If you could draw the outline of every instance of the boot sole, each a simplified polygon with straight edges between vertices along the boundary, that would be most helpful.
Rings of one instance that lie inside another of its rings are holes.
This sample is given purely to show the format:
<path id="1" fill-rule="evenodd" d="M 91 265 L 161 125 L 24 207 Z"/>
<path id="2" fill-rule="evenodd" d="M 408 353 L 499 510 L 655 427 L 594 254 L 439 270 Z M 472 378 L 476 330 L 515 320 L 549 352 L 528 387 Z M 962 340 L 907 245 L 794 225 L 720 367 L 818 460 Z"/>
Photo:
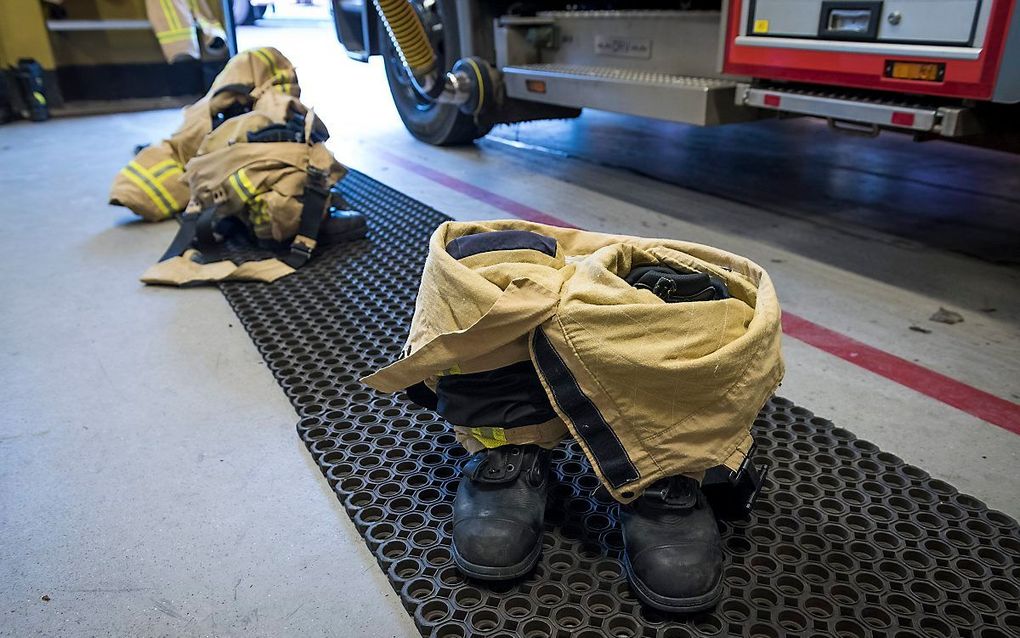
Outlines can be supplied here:
<path id="1" fill-rule="evenodd" d="M 722 595 L 723 583 L 721 576 L 717 584 L 708 592 L 700 596 L 685 598 L 674 598 L 662 596 L 653 592 L 642 582 L 636 577 L 628 557 L 625 555 L 623 559 L 625 572 L 632 588 L 637 598 L 647 605 L 657 610 L 672 613 L 682 613 L 687 614 L 707 610 L 715 607 Z"/>
<path id="2" fill-rule="evenodd" d="M 319 242 L 324 246 L 331 246 L 341 243 L 345 243 L 358 240 L 364 238 L 367 234 L 367 226 L 362 226 L 352 230 L 340 233 L 326 234 L 319 237 Z"/>
<path id="3" fill-rule="evenodd" d="M 466 575 L 477 580 L 492 581 L 510 580 L 524 576 L 531 572 L 537 563 L 541 553 L 542 546 L 541 537 L 534 548 L 525 559 L 514 565 L 503 567 L 498 567 L 479 565 L 466 560 L 460 555 L 455 544 L 451 544 L 454 562 L 458 569 Z"/>

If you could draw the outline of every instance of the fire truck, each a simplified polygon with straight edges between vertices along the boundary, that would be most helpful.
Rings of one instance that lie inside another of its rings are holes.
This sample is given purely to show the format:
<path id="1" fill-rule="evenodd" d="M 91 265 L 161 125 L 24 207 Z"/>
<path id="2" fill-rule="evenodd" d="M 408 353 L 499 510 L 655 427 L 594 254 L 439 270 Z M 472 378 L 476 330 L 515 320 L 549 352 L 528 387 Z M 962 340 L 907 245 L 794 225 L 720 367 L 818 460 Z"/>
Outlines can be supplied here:
<path id="1" fill-rule="evenodd" d="M 821 117 L 836 129 L 870 136 L 888 129 L 913 134 L 918 140 L 944 138 L 987 146 L 1012 147 L 1020 136 L 1020 11 L 1015 0 L 665 0 L 570 3 L 550 1 L 520 2 L 476 0 L 332 0 L 335 29 L 349 56 L 359 61 L 382 55 L 391 94 L 404 124 L 415 137 L 435 145 L 463 144 L 486 134 L 494 125 L 535 119 L 572 117 L 589 108 L 705 126 L 742 122 L 773 116 Z"/>

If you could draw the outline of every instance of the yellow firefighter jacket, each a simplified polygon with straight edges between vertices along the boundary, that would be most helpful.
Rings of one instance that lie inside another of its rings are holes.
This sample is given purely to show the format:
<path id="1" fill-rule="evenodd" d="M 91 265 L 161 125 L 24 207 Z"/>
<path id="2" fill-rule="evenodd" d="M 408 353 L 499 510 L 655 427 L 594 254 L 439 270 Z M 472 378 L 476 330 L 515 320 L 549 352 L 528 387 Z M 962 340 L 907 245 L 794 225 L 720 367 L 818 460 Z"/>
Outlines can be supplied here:
<path id="1" fill-rule="evenodd" d="M 380 391 L 395 392 L 422 381 L 433 384 L 439 376 L 490 370 L 531 359 L 554 409 L 585 452 L 600 480 L 617 500 L 627 503 L 657 479 L 678 474 L 696 475 L 719 464 L 737 469 L 753 442 L 749 430 L 755 416 L 780 383 L 784 371 L 780 348 L 780 307 L 769 275 L 752 261 L 724 251 L 690 242 L 593 233 L 515 221 L 445 222 L 432 235 L 404 357 L 363 380 Z M 726 282 L 731 298 L 690 303 L 666 303 L 652 292 L 629 285 L 623 278 L 636 266 L 653 264 L 709 274 Z M 456 258 L 446 249 L 457 237 L 504 230 L 525 230 L 545 239 L 526 245 L 513 245 Z"/>
<path id="2" fill-rule="evenodd" d="M 206 96 L 183 110 L 183 123 L 168 139 L 144 149 L 117 175 L 111 188 L 110 204 L 125 206 L 147 221 L 161 221 L 183 211 L 190 198 L 188 183 L 183 174 L 185 166 L 194 156 L 205 137 L 212 131 L 213 125 L 250 110 L 257 99 L 267 92 L 299 97 L 300 91 L 293 65 L 280 52 L 272 48 L 260 48 L 243 52 L 232 58 L 214 81 Z"/>

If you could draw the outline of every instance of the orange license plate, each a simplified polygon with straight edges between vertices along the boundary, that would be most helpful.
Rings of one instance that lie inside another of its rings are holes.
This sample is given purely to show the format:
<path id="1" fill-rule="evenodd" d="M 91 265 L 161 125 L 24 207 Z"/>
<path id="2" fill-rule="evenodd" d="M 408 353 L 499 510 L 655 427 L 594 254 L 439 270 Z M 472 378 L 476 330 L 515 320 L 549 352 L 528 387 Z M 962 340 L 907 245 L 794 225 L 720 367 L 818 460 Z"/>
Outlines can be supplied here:
<path id="1" fill-rule="evenodd" d="M 935 63 L 900 61 L 887 60 L 885 66 L 885 76 L 889 78 L 903 80 L 916 80 L 923 81 L 940 82 L 944 79 L 945 69 L 945 64 L 941 63 Z"/>

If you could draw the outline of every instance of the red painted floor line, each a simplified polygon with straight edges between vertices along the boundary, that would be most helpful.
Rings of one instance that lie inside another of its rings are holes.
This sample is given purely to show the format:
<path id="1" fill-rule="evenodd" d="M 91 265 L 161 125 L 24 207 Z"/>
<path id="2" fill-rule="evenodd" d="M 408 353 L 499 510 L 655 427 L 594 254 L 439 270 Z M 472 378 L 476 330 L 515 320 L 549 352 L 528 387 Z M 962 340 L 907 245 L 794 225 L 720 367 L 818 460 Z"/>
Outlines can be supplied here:
<path id="1" fill-rule="evenodd" d="M 478 187 L 424 165 L 381 149 L 376 149 L 377 153 L 391 162 L 449 188 L 524 220 L 554 226 L 573 228 L 578 228 L 560 219 L 518 202 L 508 199 L 490 191 Z"/>
<path id="2" fill-rule="evenodd" d="M 1020 435 L 1020 405 L 996 396 L 812 322 L 784 310 L 783 315 L 783 333 L 830 354 L 987 422 Z M 528 221 L 569 228 L 577 227 L 549 214 L 468 183 L 419 163 L 378 148 L 378 153 L 390 162 L 465 195 Z"/>
<path id="3" fill-rule="evenodd" d="M 831 330 L 788 312 L 783 311 L 783 333 L 872 372 L 1004 429 L 1020 435 L 1020 405 L 998 397 L 934 371 Z"/>

